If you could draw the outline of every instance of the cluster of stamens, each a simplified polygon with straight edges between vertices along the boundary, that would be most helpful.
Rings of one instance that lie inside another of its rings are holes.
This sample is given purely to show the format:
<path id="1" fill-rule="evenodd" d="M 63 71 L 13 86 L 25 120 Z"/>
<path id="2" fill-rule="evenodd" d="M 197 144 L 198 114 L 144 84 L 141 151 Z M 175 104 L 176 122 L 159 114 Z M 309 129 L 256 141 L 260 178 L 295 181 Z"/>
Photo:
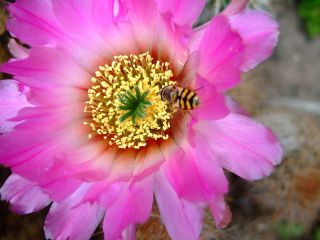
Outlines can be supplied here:
<path id="1" fill-rule="evenodd" d="M 170 127 L 170 121 L 172 114 L 170 107 L 166 102 L 162 101 L 159 93 L 164 86 L 175 85 L 171 79 L 173 75 L 168 62 L 155 61 L 148 52 L 138 55 L 122 55 L 116 56 L 110 65 L 100 66 L 92 80 L 93 85 L 88 90 L 88 99 L 84 111 L 92 116 L 84 124 L 89 126 L 91 130 L 89 135 L 89 139 L 99 135 L 110 145 L 116 144 L 120 148 L 133 148 L 138 149 L 141 147 L 146 146 L 149 140 L 166 139 L 169 137 L 167 131 Z"/>

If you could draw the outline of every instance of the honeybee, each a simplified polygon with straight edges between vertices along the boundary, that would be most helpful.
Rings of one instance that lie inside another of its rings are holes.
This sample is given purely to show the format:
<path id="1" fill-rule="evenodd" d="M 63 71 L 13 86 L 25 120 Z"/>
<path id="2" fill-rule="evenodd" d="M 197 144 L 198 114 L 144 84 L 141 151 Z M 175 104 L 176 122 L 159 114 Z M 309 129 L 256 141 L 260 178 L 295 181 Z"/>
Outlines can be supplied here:
<path id="1" fill-rule="evenodd" d="M 168 102 L 169 104 L 174 106 L 182 110 L 191 110 L 199 106 L 200 102 L 199 98 L 196 92 L 187 88 L 178 87 L 174 86 L 166 86 L 161 89 L 160 93 L 161 97 L 162 100 Z"/>

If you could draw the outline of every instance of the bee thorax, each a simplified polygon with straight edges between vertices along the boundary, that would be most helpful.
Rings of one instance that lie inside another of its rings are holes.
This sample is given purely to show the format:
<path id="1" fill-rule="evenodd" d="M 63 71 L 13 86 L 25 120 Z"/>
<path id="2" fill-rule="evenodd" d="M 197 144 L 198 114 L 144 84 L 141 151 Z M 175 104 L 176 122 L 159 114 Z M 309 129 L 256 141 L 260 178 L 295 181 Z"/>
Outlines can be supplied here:
<path id="1" fill-rule="evenodd" d="M 167 86 L 163 88 L 160 93 L 161 95 L 161 99 L 164 101 L 169 102 L 167 103 L 172 104 L 176 102 L 178 95 L 178 89 L 173 86 Z"/>

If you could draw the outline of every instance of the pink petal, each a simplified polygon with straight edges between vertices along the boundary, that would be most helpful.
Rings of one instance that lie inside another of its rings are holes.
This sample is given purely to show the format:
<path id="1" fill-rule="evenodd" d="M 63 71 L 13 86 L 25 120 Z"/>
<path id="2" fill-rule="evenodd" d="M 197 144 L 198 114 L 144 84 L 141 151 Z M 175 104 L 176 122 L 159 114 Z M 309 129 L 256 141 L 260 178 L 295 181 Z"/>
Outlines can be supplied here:
<path id="1" fill-rule="evenodd" d="M 154 57 L 160 60 L 169 61 L 178 72 L 180 72 L 184 65 L 188 57 L 189 53 L 187 47 L 183 44 L 182 40 L 184 37 L 183 33 L 176 31 L 168 19 L 162 17 L 159 13 L 155 1 L 150 1 L 128 0 L 124 4 L 128 12 L 127 17 L 131 21 L 137 45 L 138 51 L 143 52 L 152 52 Z"/>
<path id="2" fill-rule="evenodd" d="M 40 184 L 41 190 L 45 193 L 49 195 L 51 199 L 58 202 L 63 200 L 67 198 L 79 188 L 83 182 L 77 179 L 76 179 L 69 177 L 62 177 L 57 180 L 48 182 L 44 182 Z"/>
<path id="3" fill-rule="evenodd" d="M 204 34 L 206 30 L 206 27 L 211 23 L 209 22 L 207 23 L 202 25 L 198 27 L 193 29 L 192 33 L 189 40 L 188 45 L 189 48 L 191 53 L 197 52 L 199 50 L 199 46 L 203 37 Z"/>
<path id="4" fill-rule="evenodd" d="M 111 56 L 116 55 L 115 48 L 118 48 L 113 40 L 118 34 L 118 30 L 115 24 L 115 18 L 113 15 L 113 1 L 93 0 L 88 0 L 80 4 L 75 0 L 66 1 L 60 0 L 54 0 L 52 4 L 53 11 L 59 23 L 63 26 L 63 30 L 69 34 L 74 41 L 80 45 L 79 49 L 86 47 L 85 51 L 90 50 L 102 58 L 106 56 Z M 73 31 L 79 27 L 81 25 L 81 31 Z M 119 44 L 125 40 L 117 38 Z M 74 45 L 71 41 L 70 45 Z M 92 66 L 93 63 L 89 65 Z"/>
<path id="5" fill-rule="evenodd" d="M 0 155 L 3 163 L 15 164 L 23 161 L 18 159 L 18 154 L 23 154 L 33 149 L 39 152 L 43 151 L 47 151 L 47 155 L 52 150 L 63 146 L 66 148 L 73 149 L 78 147 L 89 140 L 87 136 L 87 130 L 83 124 L 81 119 L 75 119 L 68 124 L 64 121 L 59 122 L 49 115 L 49 119 L 48 123 L 53 124 L 50 126 L 45 126 L 35 120 L 44 113 L 53 113 L 55 112 L 46 111 L 40 112 L 32 111 L 36 108 L 24 108 L 29 109 L 36 115 L 29 115 L 30 118 L 22 118 L 16 117 L 15 119 L 19 121 L 24 120 L 17 128 L 16 131 L 0 135 L 1 147 Z M 29 121 L 33 121 L 33 128 L 27 124 Z M 25 111 L 26 115 L 31 112 Z M 47 129 L 48 131 L 41 129 L 43 128 Z M 21 127 L 23 123 L 25 127 Z M 37 115 L 37 113 L 41 114 Z M 17 157 L 17 159 L 13 158 Z"/>
<path id="6" fill-rule="evenodd" d="M 282 149 L 276 137 L 271 130 L 249 118 L 238 114 L 231 113 L 226 117 L 216 121 L 206 121 L 195 124 L 194 129 L 198 138 L 195 142 L 199 141 L 207 144 L 213 154 L 218 160 L 223 167 L 245 179 L 252 180 L 259 179 L 271 173 L 273 166 L 280 163 L 282 156 Z"/>
<path id="7" fill-rule="evenodd" d="M 196 117 L 196 119 L 207 120 L 213 120 L 222 118 L 227 115 L 229 111 L 225 104 L 225 99 L 224 95 L 216 91 L 216 88 L 207 81 L 203 79 L 199 80 L 199 78 L 198 77 L 197 86 L 201 88 L 200 89 L 196 91 L 199 96 L 200 100 L 200 104 L 196 109 L 192 110 L 192 115 Z"/>
<path id="8" fill-rule="evenodd" d="M 198 109 L 192 110 L 194 111 L 192 114 L 196 115 L 198 119 L 207 120 L 213 120 L 222 118 L 227 115 L 229 111 L 225 105 L 224 95 L 220 94 L 214 95 L 214 93 L 210 100 L 203 102 L 199 103 L 202 105 L 197 108 Z"/>
<path id="9" fill-rule="evenodd" d="M 110 44 L 100 44 L 103 42 L 96 31 L 92 34 L 84 34 L 88 28 L 88 24 L 84 24 L 90 22 L 89 29 L 92 29 L 99 26 L 99 24 L 93 25 L 92 18 L 102 18 L 98 15 L 103 11 L 110 1 L 99 1 L 100 8 L 100 13 L 93 11 L 94 4 L 90 1 L 86 1 L 86 4 L 75 4 L 73 9 L 67 8 L 56 16 L 57 12 L 53 11 L 58 1 L 21 0 L 20 0 L 13 4 L 10 4 L 9 9 L 11 16 L 7 24 L 10 32 L 24 42 L 31 46 L 58 46 L 68 53 L 83 66 L 90 68 L 97 67 L 97 63 L 105 62 L 105 57 L 104 53 L 110 53 Z M 74 29 L 79 27 L 79 25 L 74 26 L 71 30 L 67 28 L 69 21 L 59 22 L 61 13 L 63 15 L 67 11 L 68 11 L 70 19 L 77 19 L 78 23 L 82 26 L 82 31 L 74 31 Z M 78 16 L 77 11 L 85 9 L 88 5 L 87 11 L 93 10 L 86 14 L 84 19 Z M 91 35 L 95 35 L 97 37 L 89 39 Z M 110 26 L 104 30 L 106 31 L 110 31 Z M 104 14 L 107 20 L 107 11 L 105 11 Z M 100 38 L 100 41 L 96 40 Z"/>
<path id="10" fill-rule="evenodd" d="M 156 5 L 154 1 L 129 0 L 123 2 L 127 12 L 128 17 L 130 22 L 131 21 L 136 40 L 138 43 L 138 48 L 143 52 L 152 50 L 154 38 L 159 37 L 153 33 L 157 30 L 156 29 L 160 23 Z"/>
<path id="11" fill-rule="evenodd" d="M 149 176 L 139 182 L 134 182 L 132 185 L 128 184 L 119 195 L 117 200 L 114 204 L 110 206 L 106 213 L 103 224 L 104 234 L 105 239 L 115 240 L 121 238 L 122 231 L 132 224 L 145 222 L 148 218 L 151 212 L 152 205 L 153 199 L 153 176 Z"/>
<path id="12" fill-rule="evenodd" d="M 93 38 L 98 36 L 96 29 L 94 25 L 94 14 L 93 10 L 102 11 L 94 7 L 93 0 L 88 0 L 80 4 L 75 0 L 63 1 L 59 0 L 52 1 L 52 8 L 56 18 L 66 32 L 70 32 L 72 34 L 84 34 L 88 38 Z M 96 5 L 100 4 L 100 6 L 105 12 L 105 23 L 112 23 L 113 17 L 112 1 L 100 1 L 96 1 Z M 97 15 L 96 18 L 101 24 L 101 19 L 102 15 Z M 80 26 L 81 26 L 81 31 L 73 31 Z"/>
<path id="13" fill-rule="evenodd" d="M 217 92 L 216 88 L 211 83 L 204 79 L 196 75 L 196 88 L 197 88 L 196 92 L 199 97 L 200 101 L 200 105 L 196 108 L 190 113 L 191 116 L 191 120 L 189 124 L 189 130 L 196 121 L 213 120 L 220 119 L 226 116 L 230 112 L 226 105 L 225 100 L 225 96 L 221 93 Z"/>
<path id="14" fill-rule="evenodd" d="M 135 166 L 136 156 L 136 151 L 129 149 L 127 150 L 118 152 L 113 162 L 112 169 L 112 170 L 106 180 L 109 183 L 113 183 L 117 181 L 127 181 L 131 179 L 133 175 Z"/>
<path id="15" fill-rule="evenodd" d="M 173 189 L 162 171 L 161 171 L 156 174 L 155 181 L 155 195 L 161 216 L 163 222 L 172 239 L 177 240 L 184 239 L 195 240 L 199 239 L 199 237 L 202 225 L 203 216 L 203 212 L 202 208 L 197 205 L 182 199 L 178 197 L 177 193 Z"/>
<path id="16" fill-rule="evenodd" d="M 63 31 L 61 26 L 57 21 L 52 10 L 51 1 L 27 0 L 18 0 L 15 4 L 10 4 L 8 8 L 11 15 L 11 18 L 8 19 L 7 27 L 10 32 L 27 44 L 32 46 L 49 45 L 53 45 L 60 41 L 61 42 L 65 42 L 67 38 Z"/>
<path id="17" fill-rule="evenodd" d="M 112 168 L 113 162 L 117 152 L 112 149 L 105 150 L 105 146 L 99 142 L 96 143 L 92 141 L 87 143 L 83 146 L 73 150 L 66 150 L 61 154 L 57 153 L 54 157 L 54 162 L 45 172 L 44 177 L 40 173 L 37 177 L 44 189 L 47 188 L 46 192 L 56 200 L 67 196 L 83 181 L 100 181 L 106 179 L 110 173 Z M 69 190 L 66 186 L 64 191 L 60 191 L 59 194 L 55 194 L 54 188 L 64 181 L 70 181 Z M 15 171 L 26 168 L 25 164 L 21 164 L 20 168 L 15 167 Z M 108 186 L 110 182 L 105 185 Z"/>
<path id="18" fill-rule="evenodd" d="M 243 52 L 244 50 L 242 40 L 237 32 L 233 31 L 226 17 L 220 15 L 213 18 L 213 20 L 202 30 L 205 31 L 199 46 L 200 57 L 200 64 L 198 72 L 202 78 L 208 81 L 219 91 L 224 91 L 236 85 L 240 80 L 240 67 L 243 62 Z"/>
<path id="19" fill-rule="evenodd" d="M 0 188 L 1 199 L 10 202 L 12 210 L 18 213 L 23 214 L 27 214 L 38 211 L 47 206 L 51 201 L 48 195 L 44 194 L 37 184 L 27 180 L 13 173 L 7 180 L 4 185 Z"/>
<path id="20" fill-rule="evenodd" d="M 161 13 L 169 15 L 174 23 L 181 26 L 187 25 L 191 27 L 193 25 L 200 15 L 207 1 L 203 0 L 169 0 L 156 0 L 159 10 Z"/>
<path id="21" fill-rule="evenodd" d="M 101 206 L 106 209 L 110 209 L 108 208 L 117 201 L 119 196 L 125 187 L 125 183 L 121 182 L 117 182 L 112 184 L 110 184 L 106 181 L 101 181 L 97 182 L 94 182 L 90 187 L 82 199 L 81 202 L 86 203 L 84 202 L 97 203 Z"/>
<path id="22" fill-rule="evenodd" d="M 228 6 L 223 12 L 223 14 L 227 16 L 231 16 L 240 12 L 244 10 L 247 5 L 249 1 L 250 0 L 232 0 L 230 4 Z"/>
<path id="23" fill-rule="evenodd" d="M 250 11 L 248 10 L 232 16 L 230 17 L 230 21 L 232 28 L 236 30 L 240 34 L 242 39 L 245 46 L 245 61 L 242 67 L 242 71 L 248 71 L 255 67 L 258 64 L 263 61 L 271 55 L 273 50 L 277 43 L 279 34 L 278 25 L 276 21 L 272 19 L 270 15 L 264 12 L 254 11 Z"/>
<path id="24" fill-rule="evenodd" d="M 22 80 L 28 86 L 39 88 L 55 89 L 53 87 L 67 86 L 86 88 L 90 84 L 90 80 L 92 76 L 88 73 L 74 61 L 63 51 L 52 48 L 32 48 L 29 57 L 25 59 L 11 62 L 2 65 L 2 71 L 10 74 L 19 76 L 18 80 Z"/>
<path id="25" fill-rule="evenodd" d="M 29 102 L 35 106 L 55 107 L 59 107 L 67 105 L 73 105 L 76 107 L 75 110 L 81 110 L 84 116 L 83 110 L 85 106 L 85 102 L 88 98 L 88 94 L 86 90 L 74 87 L 70 87 L 64 86 L 59 87 L 55 86 L 50 89 L 41 89 L 31 88 L 28 94 L 27 98 Z M 20 82 L 29 82 L 29 78 L 14 77 Z"/>
<path id="26" fill-rule="evenodd" d="M 173 128 L 172 139 L 170 139 L 170 138 L 162 143 L 162 147 L 166 148 L 170 149 L 169 152 L 175 151 L 177 147 L 178 148 L 179 148 L 181 144 L 187 140 L 187 136 L 188 132 L 187 133 L 189 123 L 192 116 L 191 114 L 189 115 L 186 114 L 181 111 L 179 111 L 175 113 L 175 117 L 173 118 L 171 122 L 171 126 L 176 126 Z M 163 149 L 162 152 L 167 155 L 166 151 L 168 151 L 167 149 Z"/>
<path id="27" fill-rule="evenodd" d="M 39 134 L 26 134 L 20 131 L 15 131 L 0 135 L 1 148 L 0 149 L 0 159 L 1 163 L 10 166 L 22 162 L 26 158 L 30 158 L 34 155 L 40 153 L 44 149 L 49 147 L 49 144 L 52 139 L 52 134 L 50 135 L 42 136 L 42 138 L 39 137 Z"/>
<path id="28" fill-rule="evenodd" d="M 165 161 L 164 156 L 158 144 L 155 144 L 151 143 L 148 147 L 143 149 L 138 153 L 133 175 L 134 179 L 141 179 L 159 169 L 160 165 Z"/>
<path id="29" fill-rule="evenodd" d="M 226 104 L 228 108 L 230 111 L 230 112 L 242 115 L 249 117 L 250 117 L 250 114 L 241 106 L 231 97 L 230 96 L 226 96 L 225 99 Z"/>
<path id="30" fill-rule="evenodd" d="M 2 70 L 11 74 L 16 75 L 15 79 L 27 86 L 32 87 L 27 97 L 32 104 L 39 106 L 56 106 L 67 105 L 77 103 L 82 112 L 84 107 L 84 102 L 87 98 L 87 93 L 85 89 L 90 85 L 90 80 L 92 76 L 76 63 L 67 55 L 64 52 L 50 48 L 41 48 L 31 50 L 29 57 L 25 59 L 11 62 L 2 65 Z"/>
<path id="31" fill-rule="evenodd" d="M 124 54 L 124 53 L 131 54 L 135 53 L 137 48 L 136 41 L 133 41 L 134 37 L 133 27 L 130 21 L 128 21 L 124 18 L 127 16 L 127 10 L 124 2 L 117 0 L 106 1 L 104 0 L 94 0 L 92 3 L 92 18 L 93 28 L 96 28 L 98 33 L 99 33 L 105 42 L 100 48 L 105 48 L 104 53 L 105 56 L 113 56 L 119 54 L 119 53 Z M 110 54 L 106 55 L 108 51 Z M 87 18 L 87 15 L 84 16 Z"/>
<path id="32" fill-rule="evenodd" d="M 164 164 L 164 168 L 165 174 L 178 196 L 187 199 L 188 201 L 195 202 L 210 203 L 212 198 L 217 198 L 224 195 L 228 189 L 228 185 L 226 177 L 225 177 L 222 169 L 217 162 L 208 151 L 204 150 L 201 142 L 194 149 L 188 146 L 182 151 L 177 151 L 173 157 Z"/>
<path id="33" fill-rule="evenodd" d="M 9 120 L 17 116 L 18 112 L 25 107 L 30 107 L 32 104 L 28 103 L 26 95 L 28 94 L 29 88 L 12 80 L 0 80 L 0 109 L 1 113 L 0 118 L 0 131 L 1 133 L 13 131 L 11 130 L 22 121 L 11 121 Z"/>
<path id="34" fill-rule="evenodd" d="M 61 164 L 61 168 L 63 168 L 64 172 L 84 181 L 95 181 L 104 180 L 111 173 L 115 157 L 116 159 L 117 149 L 109 147 L 107 150 L 103 142 L 99 142 L 89 141 L 86 145 L 80 148 L 67 152 L 60 156 Z"/>
<path id="35" fill-rule="evenodd" d="M 111 35 L 116 33 L 117 24 L 119 19 L 123 14 L 123 8 L 118 3 L 118 6 L 114 6 L 116 1 L 112 0 L 104 1 L 106 0 L 86 0 L 83 4 L 79 4 L 77 0 L 61 1 L 63 0 L 56 0 L 52 2 L 52 8 L 55 15 L 58 21 L 66 32 L 76 38 L 80 37 L 84 35 L 83 41 L 92 41 L 92 43 L 103 43 L 104 41 L 108 41 L 108 39 L 102 39 L 103 34 L 109 32 Z M 73 31 L 81 24 L 81 31 Z M 115 9 L 116 7 L 118 7 L 116 12 Z"/>
<path id="36" fill-rule="evenodd" d="M 93 141 L 87 142 L 82 146 L 70 145 L 72 141 L 74 145 L 75 140 L 69 140 L 64 135 L 62 140 L 55 139 L 47 142 L 43 139 L 39 139 L 45 142 L 34 146 L 30 143 L 29 147 L 20 149 L 16 152 L 12 152 L 12 141 L 5 141 L 11 151 L 3 151 L 2 155 L 8 155 L 2 159 L 11 166 L 13 171 L 21 174 L 29 179 L 39 182 L 43 190 L 54 200 L 59 201 L 69 196 L 82 182 L 82 180 L 89 181 L 95 181 L 105 179 L 111 171 L 114 164 L 113 159 L 116 153 L 111 151 L 105 151 L 104 145 Z M 120 173 L 115 174 L 115 179 L 123 178 L 122 172 L 125 170 L 119 169 Z M 26 136 L 26 141 L 32 139 Z M 17 142 L 18 146 L 22 146 L 21 143 Z M 23 138 L 19 138 L 21 141 Z"/>
<path id="37" fill-rule="evenodd" d="M 17 43 L 15 39 L 10 39 L 8 45 L 8 49 L 9 47 L 10 52 L 14 57 L 18 59 L 22 59 L 27 58 L 29 54 L 29 50 L 18 43 Z"/>
<path id="38" fill-rule="evenodd" d="M 51 239 L 55 239 L 59 240 L 70 239 L 85 240 L 90 239 L 96 228 L 102 219 L 104 214 L 105 210 L 100 207 L 96 204 L 84 203 L 80 203 L 81 198 L 85 193 L 87 191 L 87 187 L 82 187 L 77 190 L 74 194 L 67 199 L 60 203 L 53 203 L 45 222 L 45 232 L 46 238 Z"/>
<path id="39" fill-rule="evenodd" d="M 37 181 L 47 180 L 51 169 L 56 170 L 56 165 L 59 161 L 62 153 L 66 153 L 72 150 L 84 146 L 88 140 L 86 136 L 76 124 L 74 126 L 65 128 L 65 129 L 57 131 L 40 132 L 34 131 L 29 131 L 17 130 L 13 132 L 1 135 L 0 138 L 1 145 L 0 154 L 0 159 L 2 163 L 11 166 L 15 172 L 30 180 Z M 61 166 L 61 171 L 63 174 L 63 169 Z M 56 171 L 57 177 L 60 176 Z"/>
<path id="40" fill-rule="evenodd" d="M 36 127 L 33 131 L 26 131 L 18 129 L 11 133 L 0 136 L 1 146 L 0 154 L 2 163 L 11 166 L 12 171 L 30 180 L 38 182 L 42 187 L 44 192 L 51 196 L 52 199 L 56 200 L 65 198 L 77 188 L 82 182 L 71 177 L 81 175 L 82 178 L 88 178 L 94 173 L 100 172 L 96 168 L 95 162 L 90 162 L 97 153 L 101 152 L 101 148 L 97 147 L 90 149 L 86 148 L 87 153 L 76 159 L 77 163 L 70 157 L 65 157 L 75 149 L 79 148 L 82 149 L 83 142 L 79 141 L 83 136 L 77 127 L 77 136 L 72 137 L 73 132 L 68 128 L 58 131 L 58 130 L 38 132 Z M 89 169 L 93 172 L 88 173 Z M 101 177 L 99 175 L 94 177 Z M 88 146 L 86 143 L 84 146 Z"/>
<path id="41" fill-rule="evenodd" d="M 42 106 L 44 107 L 26 107 L 21 110 L 16 117 L 12 118 L 12 121 L 23 121 L 15 128 L 18 130 L 28 131 L 43 132 L 51 131 L 56 130 L 54 131 L 60 130 L 67 127 L 71 123 L 73 123 L 82 119 L 84 114 L 82 109 L 76 104 L 72 105 L 67 105 L 56 107 Z M 69 113 L 72 112 L 72 114 Z"/>
<path id="42" fill-rule="evenodd" d="M 214 218 L 217 228 L 223 228 L 227 226 L 231 221 L 232 218 L 232 214 L 230 210 L 223 197 L 217 197 L 219 198 L 214 198 L 209 205 L 210 207 L 211 212 Z"/>
<path id="43" fill-rule="evenodd" d="M 191 89 L 195 88 L 196 81 L 196 76 L 199 65 L 199 62 L 200 56 L 199 52 L 193 52 L 188 58 L 183 67 L 183 68 L 176 78 L 178 82 L 177 84 L 181 87 L 183 87 Z"/>
<path id="44" fill-rule="evenodd" d="M 122 239 L 125 240 L 134 240 L 136 239 L 135 235 L 136 231 L 136 227 L 133 223 L 133 225 L 131 225 L 125 229 L 122 233 Z"/>

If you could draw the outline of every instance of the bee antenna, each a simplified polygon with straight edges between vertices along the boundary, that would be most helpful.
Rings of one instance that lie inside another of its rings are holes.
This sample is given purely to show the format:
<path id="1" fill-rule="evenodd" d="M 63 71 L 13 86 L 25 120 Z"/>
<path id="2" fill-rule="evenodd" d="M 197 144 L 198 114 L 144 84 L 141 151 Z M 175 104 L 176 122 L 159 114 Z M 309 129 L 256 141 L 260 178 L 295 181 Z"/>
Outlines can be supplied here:
<path id="1" fill-rule="evenodd" d="M 192 91 L 196 91 L 195 92 L 200 90 L 204 88 L 203 86 L 202 86 Z"/>

